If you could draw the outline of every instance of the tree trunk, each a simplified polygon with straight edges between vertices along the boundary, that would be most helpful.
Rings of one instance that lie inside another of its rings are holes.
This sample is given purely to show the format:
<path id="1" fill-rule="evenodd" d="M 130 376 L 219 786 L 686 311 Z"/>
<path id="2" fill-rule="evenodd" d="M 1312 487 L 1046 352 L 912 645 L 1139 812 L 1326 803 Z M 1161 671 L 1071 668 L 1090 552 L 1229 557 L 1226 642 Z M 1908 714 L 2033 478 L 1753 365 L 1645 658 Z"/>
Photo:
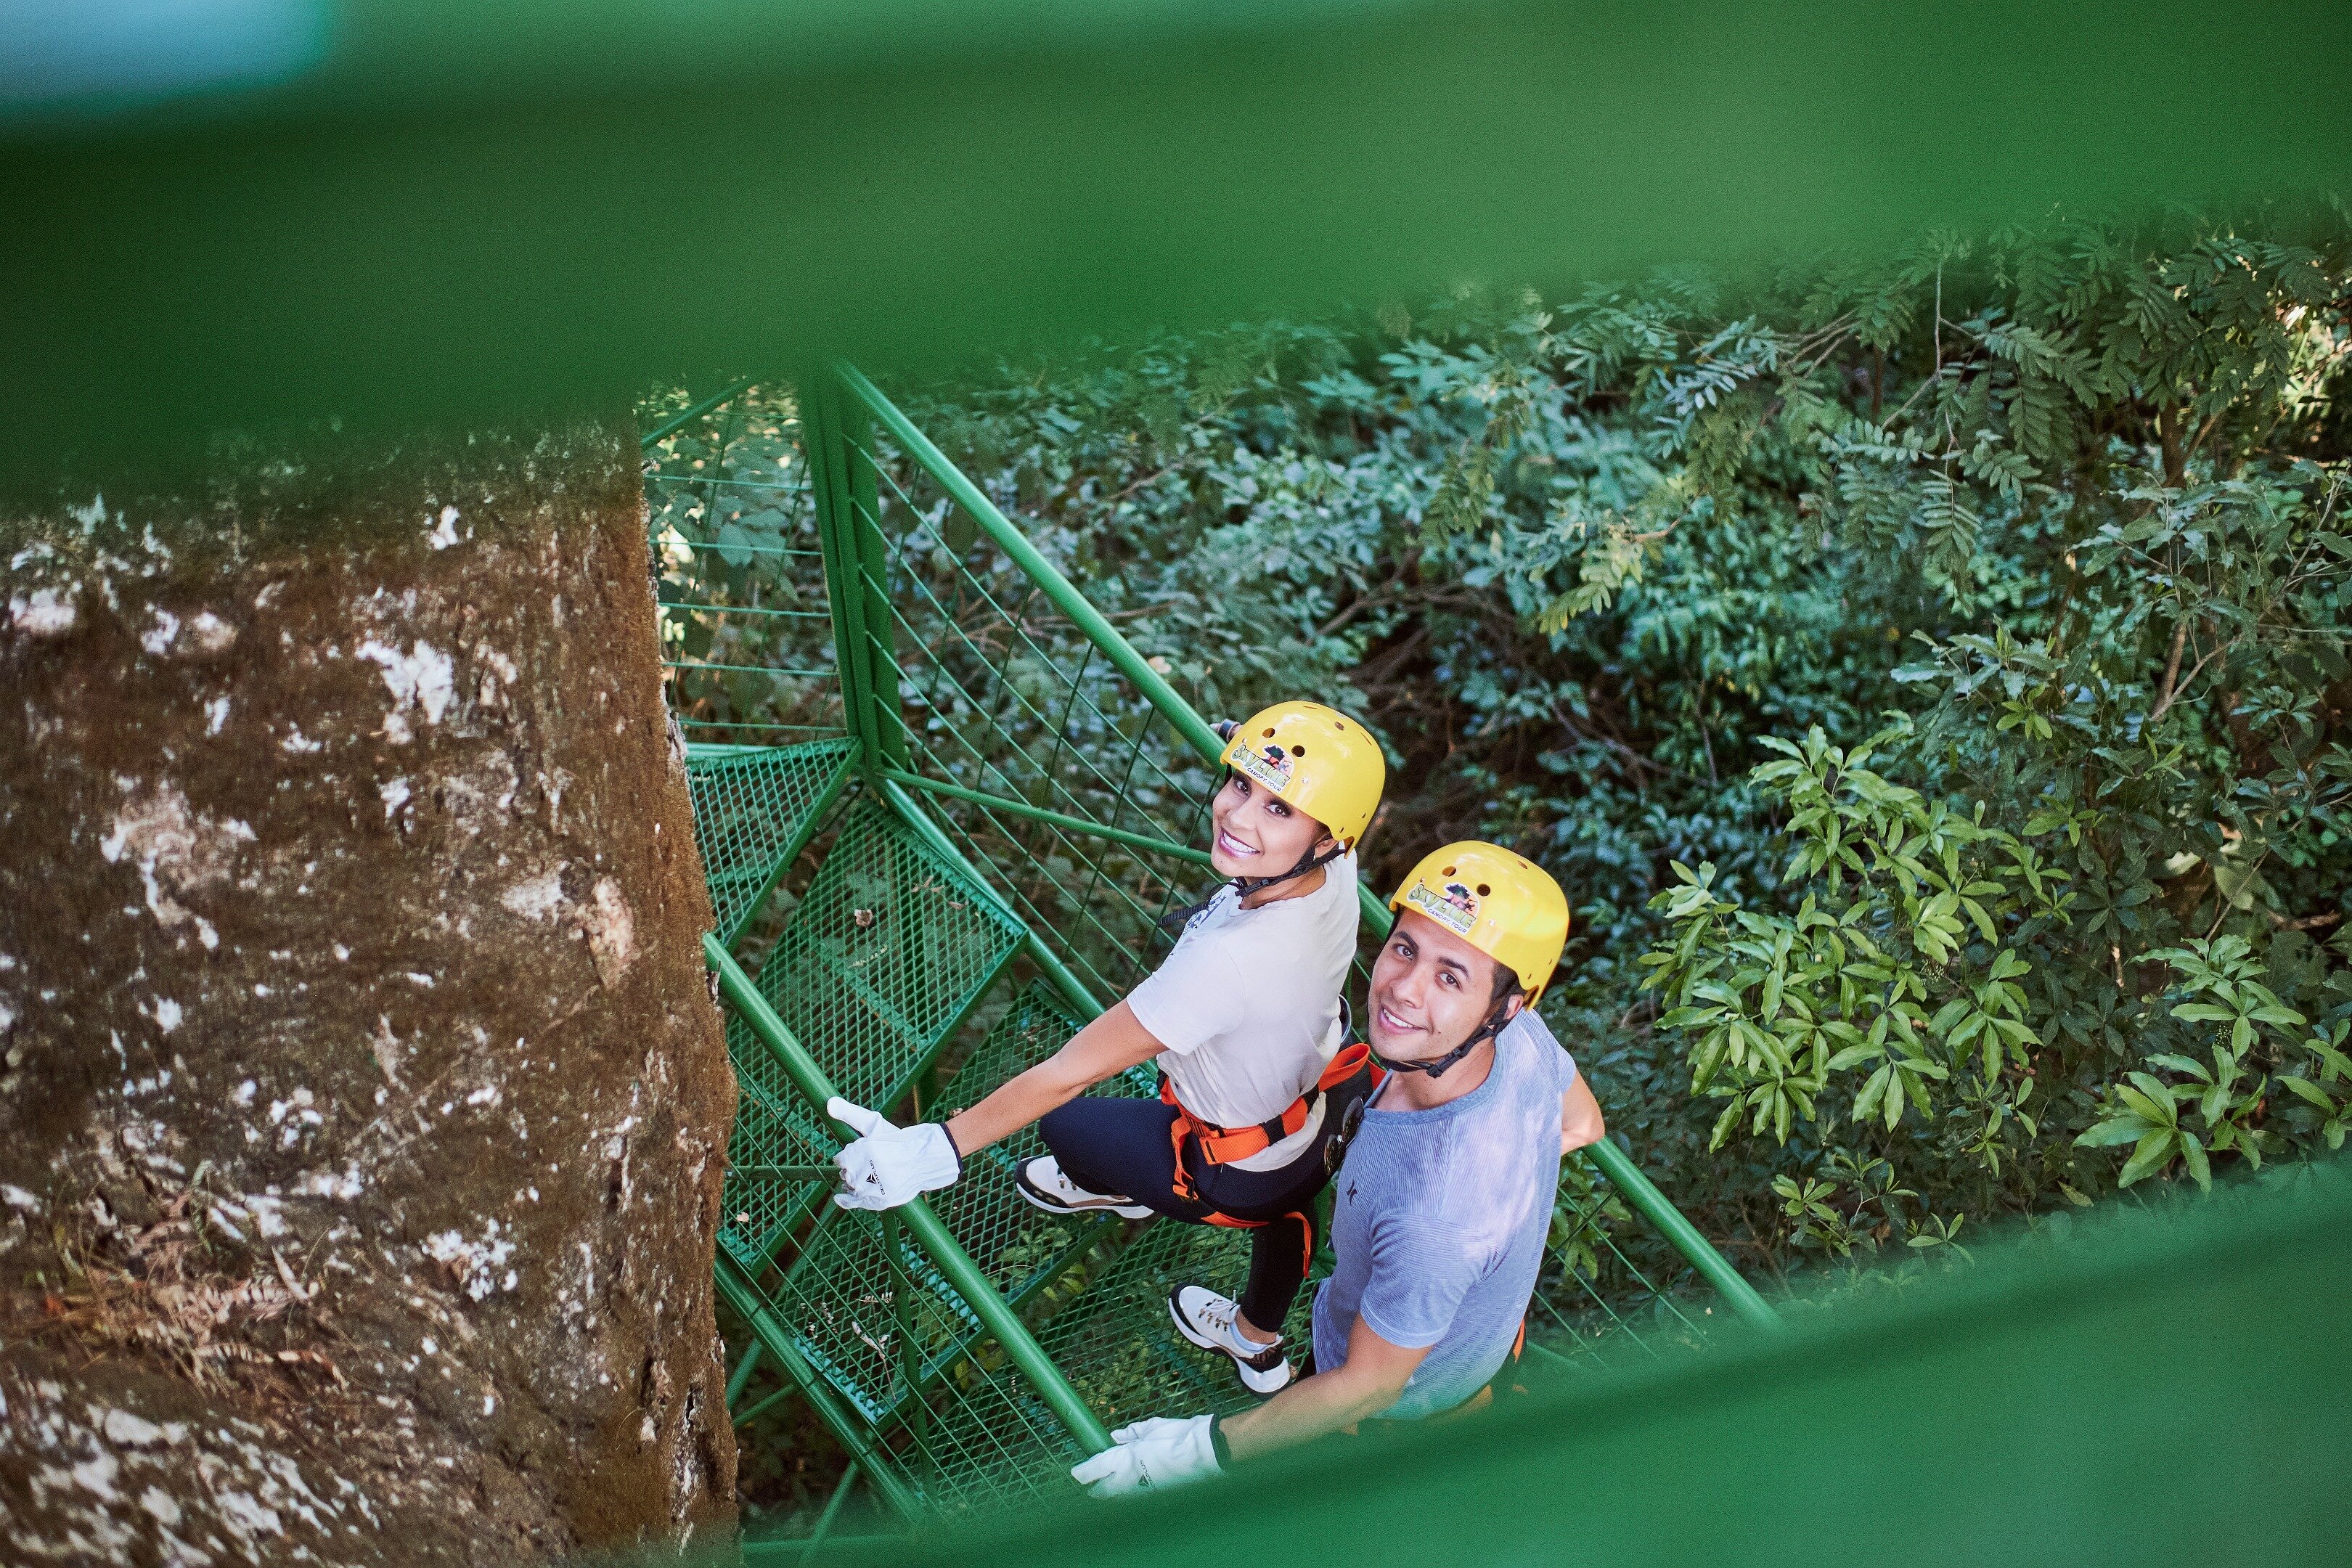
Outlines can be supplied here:
<path id="1" fill-rule="evenodd" d="M 316 461 L 251 454 L 209 495 L 11 525 L 0 632 L 0 1507 L 10 1560 L 206 1564 L 247 1560 L 505 1562 L 691 1532 L 733 1518 L 734 1463 L 709 1272 L 734 1087 L 698 944 L 709 921 L 680 756 L 665 725 L 634 442 L 591 429 Z"/>

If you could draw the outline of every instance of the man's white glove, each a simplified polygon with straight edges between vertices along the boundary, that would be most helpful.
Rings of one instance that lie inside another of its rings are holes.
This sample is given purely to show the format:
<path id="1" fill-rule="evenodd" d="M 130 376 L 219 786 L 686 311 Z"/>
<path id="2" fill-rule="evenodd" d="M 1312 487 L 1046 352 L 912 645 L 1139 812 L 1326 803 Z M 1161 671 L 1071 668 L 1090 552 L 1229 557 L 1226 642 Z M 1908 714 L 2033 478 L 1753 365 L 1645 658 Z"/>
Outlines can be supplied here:
<path id="1" fill-rule="evenodd" d="M 845 1189 L 833 1196 L 839 1207 L 881 1211 L 904 1205 L 925 1192 L 945 1187 L 959 1179 L 961 1158 L 942 1124 L 927 1122 L 901 1130 L 877 1113 L 835 1096 L 826 1105 L 827 1115 L 856 1129 L 861 1135 L 834 1156 Z"/>
<path id="2" fill-rule="evenodd" d="M 1107 1498 L 1199 1479 L 1220 1472 L 1213 1432 L 1213 1416 L 1206 1415 L 1187 1418 L 1149 1418 L 1111 1432 L 1114 1446 L 1073 1467 L 1071 1475 L 1095 1497 Z"/>

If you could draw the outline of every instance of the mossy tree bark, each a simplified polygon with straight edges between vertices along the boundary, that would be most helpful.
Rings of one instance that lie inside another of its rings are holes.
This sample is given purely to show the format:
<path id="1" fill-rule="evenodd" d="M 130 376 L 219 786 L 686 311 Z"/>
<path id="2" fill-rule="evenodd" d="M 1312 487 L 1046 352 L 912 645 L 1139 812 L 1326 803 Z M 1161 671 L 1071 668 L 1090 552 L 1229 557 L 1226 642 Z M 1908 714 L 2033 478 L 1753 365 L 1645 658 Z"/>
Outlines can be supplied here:
<path id="1" fill-rule="evenodd" d="M 88 506 L 8 528 L 0 701 L 0 1500 L 14 1560 L 211 1563 L 247 1560 L 503 1562 L 696 1531 L 732 1519 L 734 1459 L 709 1274 L 734 1089 L 697 942 L 709 921 L 680 756 L 665 722 L 634 443 L 611 430 L 333 457 L 242 454 L 236 477 L 198 499 Z"/>

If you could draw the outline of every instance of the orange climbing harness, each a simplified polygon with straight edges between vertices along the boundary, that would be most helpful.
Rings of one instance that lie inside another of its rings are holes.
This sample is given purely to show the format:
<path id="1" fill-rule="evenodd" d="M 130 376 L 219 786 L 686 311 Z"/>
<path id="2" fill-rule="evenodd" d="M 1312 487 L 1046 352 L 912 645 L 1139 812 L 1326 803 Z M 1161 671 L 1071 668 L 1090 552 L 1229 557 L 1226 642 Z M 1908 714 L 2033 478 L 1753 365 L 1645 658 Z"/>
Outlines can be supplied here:
<path id="1" fill-rule="evenodd" d="M 1194 1202 L 1203 1202 L 1189 1169 L 1193 1158 L 1208 1165 L 1223 1164 L 1254 1156 L 1305 1128 L 1319 1098 L 1343 1104 L 1369 1094 L 1383 1075 L 1371 1060 L 1369 1047 L 1360 1042 L 1339 1050 L 1314 1085 L 1276 1116 L 1255 1125 L 1229 1128 L 1208 1122 L 1182 1104 L 1164 1072 L 1160 1080 L 1160 1099 L 1178 1113 L 1170 1129 L 1175 1154 L 1175 1191 Z M 1207 1222 L 1250 1229 L 1260 1224 L 1212 1214 Z M 1334 1119 L 1327 1115 L 1326 1130 L 1334 1130 Z"/>

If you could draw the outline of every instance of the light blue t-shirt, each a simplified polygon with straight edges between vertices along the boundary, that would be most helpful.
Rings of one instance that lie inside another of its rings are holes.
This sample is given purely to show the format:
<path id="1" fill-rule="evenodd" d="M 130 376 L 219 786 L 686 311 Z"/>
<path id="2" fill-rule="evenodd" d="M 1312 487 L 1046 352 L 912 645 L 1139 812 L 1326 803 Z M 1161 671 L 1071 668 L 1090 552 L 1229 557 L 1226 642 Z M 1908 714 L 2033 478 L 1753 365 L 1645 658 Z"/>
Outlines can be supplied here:
<path id="1" fill-rule="evenodd" d="M 1539 1018 L 1526 1011 L 1497 1036 L 1494 1066 L 1485 1083 L 1470 1093 L 1431 1110 L 1381 1110 L 1385 1086 L 1365 1115 L 1334 1184 L 1334 1272 L 1317 1295 L 1313 1312 L 1314 1354 L 1318 1372 L 1345 1364 L 1349 1334 L 1359 1316 L 1381 1338 L 1403 1349 L 1432 1348 L 1385 1416 L 1412 1418 L 1450 1409 L 1476 1393 L 1505 1363 L 1520 1330 L 1542 1263 L 1560 1166 L 1561 1098 L 1576 1079 L 1576 1065 Z"/>

